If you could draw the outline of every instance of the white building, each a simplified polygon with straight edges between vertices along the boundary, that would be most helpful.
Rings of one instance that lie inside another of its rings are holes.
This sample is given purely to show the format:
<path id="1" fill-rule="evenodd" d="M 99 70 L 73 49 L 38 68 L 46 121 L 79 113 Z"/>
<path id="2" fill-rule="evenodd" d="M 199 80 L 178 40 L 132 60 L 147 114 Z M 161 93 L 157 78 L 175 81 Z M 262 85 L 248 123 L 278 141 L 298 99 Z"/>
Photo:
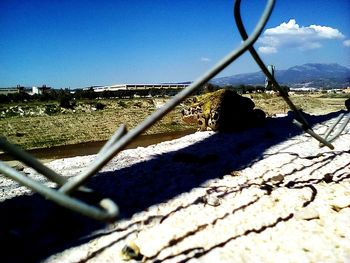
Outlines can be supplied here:
<path id="1" fill-rule="evenodd" d="M 93 90 L 96 92 L 110 91 L 125 90 L 135 90 L 154 89 L 174 89 L 185 88 L 190 85 L 188 84 L 181 84 L 172 83 L 168 84 L 119 84 L 107 86 L 103 86 L 93 87 Z"/>

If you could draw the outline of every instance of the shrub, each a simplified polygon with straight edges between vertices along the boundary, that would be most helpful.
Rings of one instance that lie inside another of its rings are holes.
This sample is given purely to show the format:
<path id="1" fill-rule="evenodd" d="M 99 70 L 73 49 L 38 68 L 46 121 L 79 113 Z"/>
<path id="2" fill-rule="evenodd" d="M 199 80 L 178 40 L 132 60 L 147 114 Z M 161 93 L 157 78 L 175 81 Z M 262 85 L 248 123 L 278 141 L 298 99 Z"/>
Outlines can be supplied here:
<path id="1" fill-rule="evenodd" d="M 105 104 L 98 102 L 97 104 L 96 102 L 95 108 L 98 110 L 102 110 L 107 106 Z"/>
<path id="2" fill-rule="evenodd" d="M 74 109 L 76 103 L 72 98 L 71 94 L 70 94 L 66 91 L 61 90 L 59 93 L 59 105 L 61 108 L 70 109 Z"/>
<path id="3" fill-rule="evenodd" d="M 142 102 L 135 102 L 134 105 L 136 107 L 141 108 L 142 106 Z"/>
<path id="4" fill-rule="evenodd" d="M 118 101 L 117 105 L 118 103 L 118 107 L 119 106 L 123 108 L 126 108 L 127 106 L 127 104 L 123 101 L 119 100 L 121 101 Z"/>
<path id="5" fill-rule="evenodd" d="M 52 104 L 49 104 L 45 105 L 45 111 L 44 109 L 45 114 L 50 115 L 52 115 L 58 113 L 60 111 L 58 107 L 56 105 Z"/>
<path id="6" fill-rule="evenodd" d="M 60 107 L 68 109 L 71 109 L 72 107 L 70 99 L 68 96 L 63 96 L 59 99 L 59 103 Z"/>

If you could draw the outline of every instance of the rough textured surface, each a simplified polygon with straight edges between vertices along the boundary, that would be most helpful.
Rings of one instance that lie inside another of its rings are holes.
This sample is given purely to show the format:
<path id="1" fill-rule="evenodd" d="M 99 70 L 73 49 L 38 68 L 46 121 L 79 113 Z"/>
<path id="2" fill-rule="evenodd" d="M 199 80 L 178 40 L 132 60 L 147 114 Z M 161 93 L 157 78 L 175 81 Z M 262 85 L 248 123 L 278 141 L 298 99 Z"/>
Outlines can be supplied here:
<path id="1" fill-rule="evenodd" d="M 263 123 L 266 115 L 262 110 L 254 109 L 255 105 L 251 99 L 244 97 L 229 89 L 220 89 L 213 92 L 203 94 L 194 98 L 195 100 L 189 108 L 182 110 L 182 118 L 185 123 L 197 125 L 199 131 L 237 131 L 242 130 L 248 127 L 257 126 Z"/>
<path id="2" fill-rule="evenodd" d="M 290 117 L 268 119 L 265 126 L 237 133 L 198 132 L 179 139 L 150 146 L 121 152 L 98 175 L 89 180 L 89 186 L 116 201 L 121 209 L 121 219 L 109 224 L 98 223 L 56 206 L 36 194 L 32 195 L 17 184 L 5 179 L 1 180 L 2 198 L 0 205 L 0 239 L 5 261 L 84 262 L 122 262 L 121 252 L 127 243 L 137 247 L 145 262 L 350 262 L 350 126 L 346 128 L 341 137 L 334 143 L 335 149 L 319 148 L 318 142 L 292 125 Z M 87 156 L 53 161 L 48 165 L 67 176 L 73 176 L 91 162 L 95 156 Z M 322 134 L 340 112 L 321 116 L 309 116 L 308 120 L 315 124 L 314 130 Z M 10 246 L 17 248 L 18 253 L 9 253 Z M 32 170 L 24 169 L 31 176 L 36 176 Z"/>

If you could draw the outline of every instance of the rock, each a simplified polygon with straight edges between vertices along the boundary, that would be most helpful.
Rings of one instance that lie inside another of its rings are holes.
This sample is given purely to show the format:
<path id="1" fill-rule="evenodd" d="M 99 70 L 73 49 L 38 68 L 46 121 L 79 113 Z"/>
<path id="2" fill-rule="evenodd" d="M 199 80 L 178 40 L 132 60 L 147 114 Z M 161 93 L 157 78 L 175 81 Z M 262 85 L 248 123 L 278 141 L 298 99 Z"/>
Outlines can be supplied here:
<path id="1" fill-rule="evenodd" d="M 239 131 L 251 126 L 258 126 L 264 123 L 266 116 L 265 112 L 259 109 L 254 109 L 255 105 L 253 101 L 236 93 L 235 91 L 227 89 L 221 89 L 213 92 L 206 93 L 195 98 L 195 102 L 188 108 L 182 109 L 182 118 L 185 123 L 192 124 L 197 124 L 198 130 L 203 131 L 209 130 L 216 131 Z"/>
<path id="2" fill-rule="evenodd" d="M 237 171 L 232 171 L 230 174 L 230 175 L 235 177 L 236 176 L 241 176 L 241 172 Z"/>
<path id="3" fill-rule="evenodd" d="M 12 167 L 18 171 L 23 171 L 25 167 L 21 164 L 20 163 L 15 165 Z"/>
<path id="4" fill-rule="evenodd" d="M 220 205 L 221 204 L 221 200 L 217 196 L 211 195 L 207 195 L 209 196 L 204 196 L 203 198 L 203 202 L 208 205 L 213 206 L 215 207 Z"/>
<path id="5" fill-rule="evenodd" d="M 95 177 L 89 183 L 93 189 L 116 201 L 120 207 L 123 216 L 108 226 L 101 225 L 96 228 L 96 223 L 74 216 L 70 228 L 47 228 L 55 225 L 66 217 L 56 218 L 62 212 L 24 188 L 4 177 L 0 183 L 3 199 L 0 212 L 3 216 L 0 229 L 3 248 L 1 260 L 6 256 L 13 261 L 22 262 L 27 260 L 53 263 L 64 262 L 115 262 L 143 260 L 149 262 L 264 262 L 270 261 L 283 262 L 294 259 L 299 262 L 345 262 L 349 255 L 350 181 L 349 175 L 350 133 L 346 131 L 335 143 L 336 151 L 332 152 L 325 148 L 320 149 L 312 138 L 298 130 L 295 136 L 289 138 L 290 128 L 283 120 L 271 119 L 271 123 L 280 124 L 238 133 L 197 132 L 182 138 L 152 146 L 122 151 Z M 90 164 L 96 156 L 86 156 L 53 161 L 49 167 L 70 178 Z M 319 134 L 333 119 L 313 127 Z M 20 253 L 14 254 L 9 251 L 14 243 Z M 263 136 L 271 130 L 275 131 L 276 137 Z M 49 245 L 51 252 L 43 253 Z M 18 256 L 20 260 L 13 260 L 13 256 Z M 27 209 L 15 204 L 24 204 Z M 30 176 L 36 178 L 32 170 Z M 71 230 L 75 226 L 73 236 Z"/>
<path id="6" fill-rule="evenodd" d="M 270 180 L 274 183 L 277 184 L 275 183 L 280 183 L 284 180 L 284 176 L 280 174 L 272 177 L 271 178 Z"/>
<path id="7" fill-rule="evenodd" d="M 345 99 L 345 105 L 348 111 L 350 111 L 350 99 L 349 97 L 346 101 Z"/>
<path id="8" fill-rule="evenodd" d="M 263 190 L 267 191 L 268 194 L 272 194 L 271 193 L 274 188 L 272 185 L 268 184 L 264 184 L 260 186 L 260 189 Z"/>
<path id="9" fill-rule="evenodd" d="M 349 207 L 350 207 L 350 196 L 339 196 L 341 197 L 336 197 L 336 198 L 332 200 L 331 205 L 333 209 L 334 210 L 338 212 L 339 211 L 344 208 Z"/>
<path id="10" fill-rule="evenodd" d="M 323 182 L 329 183 L 333 181 L 333 175 L 329 173 L 328 173 L 326 175 L 325 173 L 323 180 L 325 181 Z"/>
<path id="11" fill-rule="evenodd" d="M 132 241 L 131 241 L 126 245 L 124 246 L 121 252 L 121 257 L 124 261 L 128 261 L 133 259 L 136 260 L 141 260 L 143 257 L 138 246 Z"/>
<path id="12" fill-rule="evenodd" d="M 306 220 L 319 219 L 320 217 L 319 212 L 315 209 L 311 207 L 307 207 L 303 209 L 296 212 L 295 214 L 295 218 L 301 220 Z"/>

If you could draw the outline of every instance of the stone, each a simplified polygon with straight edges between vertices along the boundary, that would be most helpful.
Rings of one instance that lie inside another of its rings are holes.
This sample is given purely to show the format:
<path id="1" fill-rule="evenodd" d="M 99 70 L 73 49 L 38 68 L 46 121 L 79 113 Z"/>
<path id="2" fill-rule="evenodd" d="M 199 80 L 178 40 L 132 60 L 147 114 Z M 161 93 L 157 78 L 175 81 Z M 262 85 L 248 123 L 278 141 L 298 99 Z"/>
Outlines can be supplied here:
<path id="1" fill-rule="evenodd" d="M 204 196 L 203 198 L 203 202 L 208 205 L 215 207 L 220 205 L 221 203 L 221 199 L 214 195 L 207 195 L 209 196 Z"/>
<path id="2" fill-rule="evenodd" d="M 319 219 L 320 217 L 319 212 L 315 209 L 311 207 L 307 207 L 300 210 L 295 213 L 295 218 L 301 220 L 306 220 Z"/>
<path id="3" fill-rule="evenodd" d="M 344 208 L 349 207 L 350 207 L 350 196 L 339 196 L 341 197 L 336 197 L 336 198 L 332 200 L 331 205 L 333 209 L 334 210 L 338 212 L 339 211 Z"/>
<path id="4" fill-rule="evenodd" d="M 222 89 L 212 92 L 195 97 L 193 104 L 182 110 L 182 118 L 185 123 L 192 124 L 197 124 L 198 130 L 203 131 L 209 130 L 216 131 L 238 131 L 248 127 L 255 126 L 262 124 L 265 120 L 266 115 L 265 112 L 259 109 L 254 109 L 255 105 L 251 99 L 241 96 L 234 91 L 229 89 Z"/>
<path id="5" fill-rule="evenodd" d="M 273 176 L 271 179 L 272 182 L 274 183 L 278 183 L 283 182 L 284 178 L 284 176 L 280 174 L 279 175 Z"/>
<path id="6" fill-rule="evenodd" d="M 348 111 L 350 111 L 350 99 L 349 97 L 346 101 L 345 99 L 345 105 Z"/>
<path id="7" fill-rule="evenodd" d="M 128 261 L 133 259 L 136 260 L 141 260 L 143 257 L 138 246 L 132 241 L 131 241 L 126 245 L 124 246 L 121 252 L 121 257 L 124 261 Z"/>

